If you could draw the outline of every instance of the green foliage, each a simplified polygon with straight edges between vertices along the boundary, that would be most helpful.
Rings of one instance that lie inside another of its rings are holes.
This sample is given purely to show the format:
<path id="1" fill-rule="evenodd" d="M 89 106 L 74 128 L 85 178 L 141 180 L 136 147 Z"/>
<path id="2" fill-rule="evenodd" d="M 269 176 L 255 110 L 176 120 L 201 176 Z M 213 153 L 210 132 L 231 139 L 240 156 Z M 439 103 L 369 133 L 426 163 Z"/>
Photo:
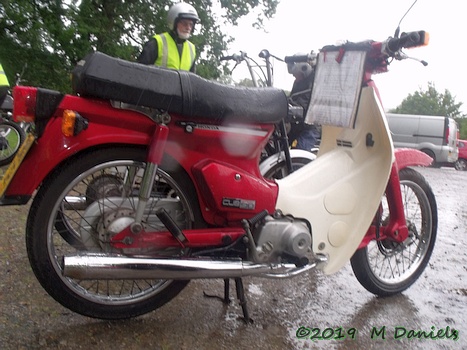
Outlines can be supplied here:
<path id="1" fill-rule="evenodd" d="M 144 42 L 154 35 L 167 30 L 166 14 L 170 6 L 177 1 L 169 0 L 3 0 L 0 4 L 0 59 L 10 81 L 15 82 L 14 74 L 21 72 L 26 66 L 23 78 L 25 84 L 50 88 L 66 92 L 70 90 L 70 72 L 79 60 L 92 51 L 97 50 L 113 56 L 129 60 L 135 60 Z M 198 51 L 197 73 L 205 78 L 214 79 L 228 73 L 227 68 L 221 66 L 218 59 L 231 40 L 221 29 L 227 23 L 237 24 L 238 19 L 254 10 L 259 14 L 255 26 L 260 27 L 264 18 L 269 18 L 275 13 L 279 0 L 193 0 L 189 2 L 197 9 L 201 20 L 192 39 Z"/>
<path id="2" fill-rule="evenodd" d="M 454 98 L 448 90 L 443 93 L 439 93 L 436 89 L 434 83 L 429 83 L 426 91 L 421 89 L 413 94 L 409 94 L 398 107 L 390 111 L 392 113 L 408 114 L 427 115 L 441 115 L 450 117 L 455 119 L 459 126 L 459 138 L 466 140 L 467 138 L 467 120 L 466 115 L 461 113 L 460 110 L 462 103 L 456 103 Z"/>
<path id="3" fill-rule="evenodd" d="M 455 119 L 459 126 L 459 139 L 466 140 L 467 140 L 467 118 L 457 118 Z"/>
<path id="4" fill-rule="evenodd" d="M 426 91 L 421 89 L 412 94 L 408 95 L 397 108 L 391 110 L 392 113 L 426 115 L 441 115 L 456 118 L 463 118 L 467 115 L 463 115 L 460 111 L 461 103 L 456 103 L 454 98 L 448 90 L 443 93 L 439 93 L 436 89 L 434 83 L 429 83 Z"/>
<path id="5" fill-rule="evenodd" d="M 250 87 L 254 87 L 254 83 L 252 79 L 249 78 L 245 78 L 234 84 L 236 86 Z M 260 86 L 265 86 L 261 83 L 260 81 Z"/>

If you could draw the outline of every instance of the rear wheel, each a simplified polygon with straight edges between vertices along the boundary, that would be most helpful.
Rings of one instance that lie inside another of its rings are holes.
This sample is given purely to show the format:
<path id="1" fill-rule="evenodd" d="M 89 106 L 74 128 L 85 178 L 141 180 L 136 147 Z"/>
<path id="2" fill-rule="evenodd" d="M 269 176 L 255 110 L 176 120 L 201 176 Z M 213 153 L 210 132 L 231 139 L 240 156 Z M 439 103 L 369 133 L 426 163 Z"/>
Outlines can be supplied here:
<path id="1" fill-rule="evenodd" d="M 362 286 L 372 293 L 381 296 L 388 296 L 402 292 L 415 282 L 424 270 L 428 263 L 434 247 L 437 230 L 437 208 L 434 195 L 429 185 L 421 174 L 409 168 L 400 171 L 400 179 L 402 196 L 405 215 L 409 232 L 408 238 L 403 243 L 398 243 L 391 240 L 375 241 L 370 242 L 367 247 L 357 250 L 351 259 L 351 265 L 355 275 Z M 383 198 L 383 212 L 381 218 L 382 226 L 390 219 L 385 198 Z"/>
<path id="2" fill-rule="evenodd" d="M 63 276 L 63 256 L 74 255 L 84 252 L 113 253 L 126 253 L 116 250 L 109 242 L 112 234 L 108 228 L 114 220 L 125 220 L 132 223 L 142 179 L 145 151 L 140 149 L 122 148 L 111 148 L 81 155 L 64 164 L 46 180 L 33 201 L 27 223 L 26 239 L 29 259 L 34 272 L 45 290 L 60 303 L 73 311 L 87 316 L 105 319 L 121 319 L 137 316 L 151 311 L 163 305 L 172 299 L 187 285 L 188 281 L 156 280 L 147 279 L 129 280 L 79 280 Z M 194 227 L 199 218 L 195 191 L 185 173 L 178 172 L 171 174 L 158 169 L 149 200 L 143 218 L 143 225 L 152 231 L 167 230 L 154 214 L 155 208 L 164 207 L 178 225 L 183 229 Z M 151 256 L 177 257 L 190 252 L 177 248 L 165 249 L 159 246 L 149 251 L 130 253 Z"/>

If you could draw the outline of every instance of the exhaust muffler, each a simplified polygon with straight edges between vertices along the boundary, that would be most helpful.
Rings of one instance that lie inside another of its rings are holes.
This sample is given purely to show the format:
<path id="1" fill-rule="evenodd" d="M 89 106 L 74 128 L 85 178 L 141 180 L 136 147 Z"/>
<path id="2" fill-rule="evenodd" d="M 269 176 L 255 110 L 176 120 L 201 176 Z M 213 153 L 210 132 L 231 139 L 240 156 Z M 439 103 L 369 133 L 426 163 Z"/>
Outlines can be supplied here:
<path id="1" fill-rule="evenodd" d="M 272 278 L 288 278 L 317 267 L 318 264 L 326 262 L 326 258 L 318 259 L 312 263 L 299 267 L 293 264 L 280 264 L 258 263 L 236 260 L 185 259 L 169 259 L 137 257 L 131 257 L 118 255 L 84 254 L 86 255 L 65 256 L 63 262 L 63 276 L 82 280 L 107 279 L 162 279 L 179 280 L 221 278 L 239 278 L 253 275 Z"/>

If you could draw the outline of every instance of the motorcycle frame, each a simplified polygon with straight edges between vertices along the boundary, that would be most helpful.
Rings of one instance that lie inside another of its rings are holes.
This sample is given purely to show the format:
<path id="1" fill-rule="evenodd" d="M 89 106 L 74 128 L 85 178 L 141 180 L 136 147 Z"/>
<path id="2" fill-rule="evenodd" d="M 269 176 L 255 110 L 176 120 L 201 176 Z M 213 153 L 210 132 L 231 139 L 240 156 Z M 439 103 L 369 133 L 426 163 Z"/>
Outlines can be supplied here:
<path id="1" fill-rule="evenodd" d="M 10 199 L 9 204 L 25 204 L 45 178 L 64 161 L 82 152 L 121 145 L 141 147 L 143 153 L 146 149 L 149 173 L 147 179 L 153 177 L 158 167 L 163 166 L 165 156 L 174 159 L 186 172 L 195 186 L 202 214 L 206 223 L 216 227 L 202 230 L 189 230 L 184 233 L 187 239 L 184 245 L 188 247 L 222 246 L 241 237 L 244 233 L 240 220 L 250 218 L 265 210 L 269 213 L 274 212 L 278 193 L 278 183 L 262 178 L 258 165 L 262 150 L 274 130 L 274 124 L 248 124 L 238 125 L 234 123 L 223 124 L 197 118 L 193 120 L 179 115 L 171 115 L 170 130 L 164 123 L 157 123 L 138 112 L 114 108 L 109 101 L 65 95 L 46 126 L 43 135 L 54 135 L 54 137 L 40 137 L 27 155 L 7 189 L 5 197 Z M 370 240 L 390 238 L 399 242 L 408 237 L 400 187 L 399 171 L 408 165 L 429 165 L 428 156 L 414 150 L 407 150 L 402 153 L 396 152 L 385 193 L 391 213 L 389 226 L 379 228 L 380 224 L 375 219 L 358 248 L 364 248 Z M 61 115 L 64 110 L 75 110 L 89 122 L 88 129 L 72 137 L 66 137 L 61 132 Z M 177 245 L 181 244 L 168 232 L 143 232 L 145 245 L 164 241 L 166 245 Z M 372 87 L 377 92 L 376 86 L 371 79 L 371 74 L 366 73 L 364 85 Z M 129 228 L 116 235 L 115 240 L 120 240 L 122 235 L 129 234 Z M 144 206 L 146 194 L 142 193 L 140 205 Z"/>
<path id="2" fill-rule="evenodd" d="M 238 198 L 261 197 L 250 193 L 262 193 L 266 195 L 260 207 L 272 213 L 277 195 L 277 183 L 262 178 L 258 165 L 262 149 L 275 129 L 273 124 L 233 126 L 214 125 L 209 121 L 197 120 L 195 125 L 182 116 L 173 115 L 170 130 L 165 125 L 159 124 L 138 112 L 116 109 L 107 101 L 95 100 L 66 95 L 46 127 L 44 134 L 59 135 L 61 137 L 40 137 L 32 148 L 22 164 L 7 190 L 6 197 L 14 197 L 26 202 L 50 171 L 73 155 L 102 147 L 114 147 L 120 145 L 141 146 L 143 152 L 147 149 L 147 162 L 159 166 L 164 164 L 164 155 L 172 158 L 183 167 L 195 185 L 204 220 L 211 225 L 233 225 L 238 227 L 218 227 L 201 231 L 193 230 L 185 232 L 188 239 L 187 247 L 196 248 L 204 246 L 220 246 L 237 239 L 245 233 L 239 223 L 242 218 L 247 218 L 258 214 L 260 210 L 252 211 L 236 208 L 228 208 L 223 210 L 215 205 L 216 198 L 206 198 L 205 194 L 209 181 L 209 176 L 217 179 L 221 176 L 228 178 L 227 183 L 238 174 L 250 180 L 251 187 L 237 186 L 235 193 Z M 397 241 L 402 241 L 407 235 L 407 228 L 404 215 L 398 174 L 401 169 L 410 165 L 429 165 L 428 156 L 415 150 L 395 150 L 396 160 L 393 164 L 386 190 L 386 195 L 391 213 L 390 224 L 376 231 L 376 225 L 372 225 L 359 247 L 364 247 L 372 240 L 390 237 Z M 66 109 L 76 110 L 90 122 L 87 131 L 70 138 L 61 134 L 61 113 Z M 134 246 L 141 244 L 148 246 L 153 244 L 180 245 L 168 232 L 156 234 L 143 232 L 134 242 Z M 236 140 L 239 134 L 250 134 L 251 148 L 244 150 L 243 154 L 229 154 L 224 151 L 225 144 L 231 142 L 233 150 L 245 143 L 244 138 L 240 144 Z M 197 134 L 196 143 L 185 134 L 191 132 Z M 207 178 L 202 185 L 202 176 L 197 174 L 208 173 Z M 116 240 L 129 232 L 120 233 Z"/>

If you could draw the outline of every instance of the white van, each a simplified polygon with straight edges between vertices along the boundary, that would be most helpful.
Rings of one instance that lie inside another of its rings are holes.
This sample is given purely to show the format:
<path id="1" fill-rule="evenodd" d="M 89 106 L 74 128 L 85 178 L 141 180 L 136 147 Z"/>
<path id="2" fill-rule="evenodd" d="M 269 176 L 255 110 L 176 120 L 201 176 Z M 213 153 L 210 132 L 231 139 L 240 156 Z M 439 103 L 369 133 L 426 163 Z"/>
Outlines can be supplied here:
<path id="1" fill-rule="evenodd" d="M 458 147 L 457 143 L 458 135 L 458 126 L 454 119 L 443 116 L 412 115 L 406 114 L 395 114 L 387 113 L 387 118 L 393 141 L 395 147 L 404 148 L 413 148 L 422 151 L 434 159 L 433 166 L 440 166 L 444 163 L 454 163 L 458 157 Z"/>

